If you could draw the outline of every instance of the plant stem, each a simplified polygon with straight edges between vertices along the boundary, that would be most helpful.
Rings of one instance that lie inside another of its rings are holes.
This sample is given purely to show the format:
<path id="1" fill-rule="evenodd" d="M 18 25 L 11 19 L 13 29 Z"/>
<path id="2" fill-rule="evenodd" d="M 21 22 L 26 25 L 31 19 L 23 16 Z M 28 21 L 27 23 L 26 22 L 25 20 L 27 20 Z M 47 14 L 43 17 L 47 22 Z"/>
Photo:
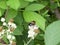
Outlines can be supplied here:
<path id="1" fill-rule="evenodd" d="M 5 14 L 5 18 L 6 18 L 8 13 L 9 7 L 7 7 Z"/>
<path id="2" fill-rule="evenodd" d="M 26 45 L 27 45 L 32 41 L 32 37 L 27 43 Z"/>
<path id="3" fill-rule="evenodd" d="M 33 40 L 31 37 L 30 40 L 25 44 L 27 45 Z M 35 34 L 35 37 L 34 38 L 38 35 L 38 34 L 39 33 Z"/>

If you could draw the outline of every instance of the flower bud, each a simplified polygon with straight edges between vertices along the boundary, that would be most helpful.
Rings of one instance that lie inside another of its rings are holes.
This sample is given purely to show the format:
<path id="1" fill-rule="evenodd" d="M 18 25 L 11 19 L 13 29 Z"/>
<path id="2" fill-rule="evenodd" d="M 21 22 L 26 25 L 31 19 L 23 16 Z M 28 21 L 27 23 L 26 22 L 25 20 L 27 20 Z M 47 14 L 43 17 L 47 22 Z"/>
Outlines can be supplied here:
<path id="1" fill-rule="evenodd" d="M 5 22 L 5 18 L 1 18 L 1 22 Z"/>
<path id="2" fill-rule="evenodd" d="M 7 25 L 6 22 L 3 22 L 3 26 L 6 26 Z"/>
<path id="3" fill-rule="evenodd" d="M 7 39 L 11 40 L 9 39 L 11 39 L 11 35 L 7 35 Z"/>

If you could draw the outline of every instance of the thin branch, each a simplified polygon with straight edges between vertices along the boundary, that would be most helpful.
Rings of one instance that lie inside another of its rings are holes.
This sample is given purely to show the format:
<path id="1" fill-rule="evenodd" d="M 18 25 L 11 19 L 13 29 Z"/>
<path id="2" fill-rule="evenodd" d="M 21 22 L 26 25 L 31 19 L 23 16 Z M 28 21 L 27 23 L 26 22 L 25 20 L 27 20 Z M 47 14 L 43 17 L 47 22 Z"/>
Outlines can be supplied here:
<path id="1" fill-rule="evenodd" d="M 7 7 L 5 14 L 5 18 L 6 18 L 8 13 L 9 7 Z"/>
<path id="2" fill-rule="evenodd" d="M 27 45 L 32 41 L 32 37 L 27 43 L 26 45 Z"/>
<path id="3" fill-rule="evenodd" d="M 27 45 L 33 40 L 31 37 L 30 40 L 25 44 Z M 35 34 L 35 37 L 34 38 L 38 35 L 38 34 L 39 33 Z"/>

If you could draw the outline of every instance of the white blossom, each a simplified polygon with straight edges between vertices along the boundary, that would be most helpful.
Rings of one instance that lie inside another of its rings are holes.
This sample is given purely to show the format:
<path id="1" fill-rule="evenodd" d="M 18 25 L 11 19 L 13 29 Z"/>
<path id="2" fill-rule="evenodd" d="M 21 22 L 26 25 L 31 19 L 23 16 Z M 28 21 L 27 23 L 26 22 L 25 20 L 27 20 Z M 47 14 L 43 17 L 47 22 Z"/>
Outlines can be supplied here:
<path id="1" fill-rule="evenodd" d="M 7 24 L 13 28 L 17 28 L 16 24 L 11 22 L 7 22 L 9 23 Z"/>
<path id="2" fill-rule="evenodd" d="M 10 29 L 8 29 L 7 32 L 10 32 Z"/>
<path id="3" fill-rule="evenodd" d="M 1 38 L 1 34 L 0 32 L 0 36 Z"/>
<path id="4" fill-rule="evenodd" d="M 5 33 L 5 30 L 2 30 L 0 33 L 1 35 Z"/>
<path id="5" fill-rule="evenodd" d="M 9 28 L 7 31 L 7 36 L 9 33 L 13 33 L 12 30 L 11 32 Z"/>
<path id="6" fill-rule="evenodd" d="M 10 44 L 8 45 L 11 45 L 13 41 L 14 39 L 15 41 L 15 36 L 11 35 L 7 35 L 7 39 L 9 40 Z"/>
<path id="7" fill-rule="evenodd" d="M 39 28 L 35 25 L 31 26 L 28 26 L 29 29 L 28 34 L 28 38 L 30 38 L 34 39 L 34 38 L 37 33 L 34 32 L 35 29 L 37 29 Z"/>
<path id="8" fill-rule="evenodd" d="M 3 29 L 0 33 L 0 37 L 1 39 L 6 32 L 6 35 L 8 36 L 6 36 L 8 40 L 9 40 L 11 44 L 9 45 L 11 45 L 13 40 L 15 40 L 15 36 L 13 35 L 12 34 L 15 29 L 16 28 L 17 28 L 16 24 L 12 22 L 8 22 L 8 23 L 5 22 L 5 18 L 1 18 L 1 22 L 4 23 L 2 25 L 7 27 L 8 29 L 7 30 Z"/>
<path id="9" fill-rule="evenodd" d="M 34 29 L 38 29 L 38 25 L 37 27 L 35 24 Z"/>
<path id="10" fill-rule="evenodd" d="M 13 33 L 11 30 L 10 33 Z"/>
<path id="11" fill-rule="evenodd" d="M 5 32 L 5 30 L 2 30 L 0 33 L 0 40 L 2 38 Z"/>
<path id="12" fill-rule="evenodd" d="M 10 45 L 11 45 L 13 41 L 11 39 L 10 41 Z"/>
<path id="13" fill-rule="evenodd" d="M 11 26 L 12 24 L 12 22 L 8 22 L 8 25 Z"/>
<path id="14" fill-rule="evenodd" d="M 5 18 L 1 18 L 1 22 L 5 22 Z"/>
<path id="15" fill-rule="evenodd" d="M 3 29 L 1 33 L 4 34 L 5 33 L 5 29 L 4 31 Z"/>
<path id="16" fill-rule="evenodd" d="M 6 22 L 3 22 L 3 26 L 6 26 L 7 25 Z"/>
<path id="17" fill-rule="evenodd" d="M 28 35 L 28 38 L 30 38 L 34 39 L 34 35 Z"/>
<path id="18" fill-rule="evenodd" d="M 14 23 L 12 23 L 11 27 L 16 28 L 17 28 L 16 24 Z"/>
<path id="19" fill-rule="evenodd" d="M 29 29 L 28 34 L 32 35 L 30 34 L 34 35 L 36 33 L 34 31 L 30 30 Z"/>
<path id="20" fill-rule="evenodd" d="M 30 38 L 34 39 L 34 35 L 33 37 Z"/>
<path id="21" fill-rule="evenodd" d="M 7 39 L 11 40 L 15 40 L 15 36 L 14 36 L 10 34 L 8 34 L 7 37 Z"/>
<path id="22" fill-rule="evenodd" d="M 12 40 L 16 39 L 15 38 L 15 36 L 12 36 Z"/>
<path id="23" fill-rule="evenodd" d="M 29 29 L 30 30 L 34 31 L 34 26 L 30 26 L 28 27 Z"/>
<path id="24" fill-rule="evenodd" d="M 30 31 L 29 29 L 28 34 L 28 38 L 32 37 L 30 38 L 34 39 L 35 32 L 34 31 Z"/>
<path id="25" fill-rule="evenodd" d="M 11 40 L 9 39 L 11 39 L 11 35 L 7 35 L 7 39 Z"/>

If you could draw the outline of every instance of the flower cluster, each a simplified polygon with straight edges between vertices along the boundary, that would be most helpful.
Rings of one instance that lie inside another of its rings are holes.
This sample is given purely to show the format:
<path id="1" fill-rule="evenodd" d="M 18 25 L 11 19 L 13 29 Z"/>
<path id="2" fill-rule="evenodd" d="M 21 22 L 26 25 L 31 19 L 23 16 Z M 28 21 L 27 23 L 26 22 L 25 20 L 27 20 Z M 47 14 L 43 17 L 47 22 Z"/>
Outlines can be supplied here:
<path id="1" fill-rule="evenodd" d="M 38 26 L 36 24 L 32 25 L 34 24 L 30 24 L 28 27 L 29 29 L 28 34 L 28 38 L 30 38 L 34 39 L 35 35 L 39 34 L 38 33 L 37 30 L 38 32 Z"/>
<path id="2" fill-rule="evenodd" d="M 11 45 L 14 40 L 15 40 L 15 36 L 13 35 L 12 35 L 14 30 L 18 27 L 16 25 L 13 21 L 15 20 L 11 19 L 10 20 L 8 23 L 6 23 L 5 18 L 1 18 L 1 22 L 3 23 L 1 27 L 0 25 L 0 39 L 2 39 L 4 37 L 2 36 L 6 34 L 8 36 L 6 36 L 10 43 L 10 45 Z M 7 29 L 2 28 L 4 27 L 7 27 Z"/>

